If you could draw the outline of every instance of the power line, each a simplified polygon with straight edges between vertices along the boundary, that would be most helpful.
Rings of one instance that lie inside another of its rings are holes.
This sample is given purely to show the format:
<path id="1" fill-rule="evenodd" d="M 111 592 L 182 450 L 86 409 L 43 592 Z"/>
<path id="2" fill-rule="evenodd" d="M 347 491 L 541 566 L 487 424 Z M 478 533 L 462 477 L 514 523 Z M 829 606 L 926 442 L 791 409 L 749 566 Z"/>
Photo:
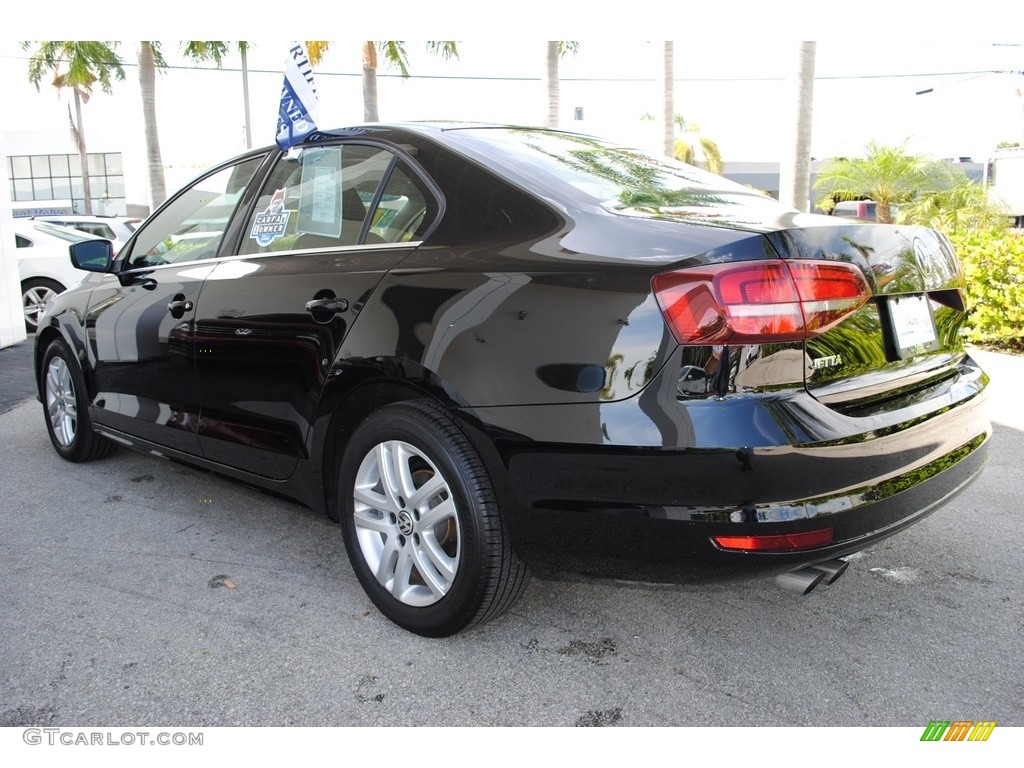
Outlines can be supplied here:
<path id="1" fill-rule="evenodd" d="M 915 78 L 958 77 L 971 76 L 978 77 L 991 74 L 1024 74 L 1024 71 L 1002 70 L 970 70 L 966 71 L 868 74 L 858 75 L 815 75 L 815 81 L 872 80 Z M 507 82 L 539 82 L 544 79 L 540 76 L 509 76 L 422 74 L 411 74 L 406 77 L 398 73 L 378 72 L 376 77 L 416 80 L 488 81 Z M 786 80 L 786 76 L 728 76 L 724 77 L 675 77 L 674 82 L 698 83 L 703 82 L 769 82 Z M 563 82 L 626 83 L 642 83 L 657 82 L 657 77 L 563 77 L 559 80 Z M 167 65 L 160 70 L 241 73 L 241 67 L 208 67 L 193 65 Z M 362 78 L 363 72 L 344 72 L 316 70 L 315 77 L 345 77 Z M 282 69 L 248 68 L 250 74 L 282 75 Z M 126 68 L 137 68 L 137 63 L 122 61 L 119 65 Z M 29 57 L 6 57 L 27 61 Z"/>

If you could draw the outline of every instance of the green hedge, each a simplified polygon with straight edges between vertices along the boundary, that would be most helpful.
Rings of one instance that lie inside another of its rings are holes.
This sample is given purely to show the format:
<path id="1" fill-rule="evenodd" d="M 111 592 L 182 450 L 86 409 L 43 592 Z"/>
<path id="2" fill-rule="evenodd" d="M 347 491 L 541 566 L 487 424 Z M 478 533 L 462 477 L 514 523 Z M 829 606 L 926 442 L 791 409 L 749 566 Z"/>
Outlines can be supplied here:
<path id="1" fill-rule="evenodd" d="M 950 235 L 964 268 L 968 306 L 970 311 L 966 332 L 970 341 L 1024 350 L 1024 234 L 1017 229 L 963 231 Z"/>

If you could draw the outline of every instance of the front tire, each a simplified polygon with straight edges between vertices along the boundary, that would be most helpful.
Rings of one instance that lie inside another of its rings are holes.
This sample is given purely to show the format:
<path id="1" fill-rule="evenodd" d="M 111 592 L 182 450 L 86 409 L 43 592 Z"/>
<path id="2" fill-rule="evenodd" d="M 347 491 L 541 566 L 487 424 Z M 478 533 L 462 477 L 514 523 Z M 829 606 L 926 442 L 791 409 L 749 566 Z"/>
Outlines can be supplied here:
<path id="1" fill-rule="evenodd" d="M 443 409 L 427 400 L 392 404 L 368 416 L 355 431 L 342 458 L 339 475 L 339 501 L 346 548 L 354 570 L 368 596 L 385 616 L 409 631 L 429 637 L 443 637 L 500 615 L 512 605 L 526 587 L 527 570 L 511 547 L 490 478 L 466 433 Z"/>
<path id="2" fill-rule="evenodd" d="M 88 398 L 84 378 L 77 360 L 63 340 L 54 340 L 47 348 L 43 358 L 40 380 L 43 385 L 43 403 L 46 414 L 46 425 L 53 447 L 64 459 L 74 462 L 83 462 L 104 457 L 110 454 L 115 446 L 114 442 L 94 432 L 88 413 Z"/>

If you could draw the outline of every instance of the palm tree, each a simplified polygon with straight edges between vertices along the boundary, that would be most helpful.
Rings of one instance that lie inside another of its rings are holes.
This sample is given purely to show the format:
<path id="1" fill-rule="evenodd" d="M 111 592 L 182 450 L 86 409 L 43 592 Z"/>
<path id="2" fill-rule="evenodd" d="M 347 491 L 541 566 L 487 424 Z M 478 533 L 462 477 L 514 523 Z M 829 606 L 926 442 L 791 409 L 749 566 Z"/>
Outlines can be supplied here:
<path id="1" fill-rule="evenodd" d="M 82 108 L 92 93 L 97 82 L 105 93 L 112 93 L 111 79 L 125 80 L 122 60 L 115 51 L 117 43 L 113 41 L 41 41 L 36 43 L 28 65 L 28 75 L 30 82 L 38 89 L 44 76 L 52 72 L 53 76 L 52 84 L 60 91 L 64 86 L 72 89 L 75 107 L 75 117 L 71 116 L 70 104 L 69 115 L 73 139 L 80 157 L 85 213 L 92 215 L 91 187 L 89 180 L 87 151 Z M 23 50 L 31 50 L 34 46 L 33 41 L 26 41 L 22 43 Z"/>
<path id="2" fill-rule="evenodd" d="M 187 41 L 184 46 L 184 53 L 198 63 L 212 62 L 220 69 L 223 65 L 223 61 L 229 50 L 229 41 Z M 243 110 L 244 114 L 244 127 L 246 139 L 246 149 L 251 148 L 251 122 L 249 108 L 247 53 L 249 45 L 248 41 L 238 41 L 238 48 L 242 61 Z"/>
<path id="3" fill-rule="evenodd" d="M 388 63 L 398 68 L 403 78 L 408 78 L 410 75 L 408 67 L 409 63 L 404 41 L 365 41 L 362 45 L 364 121 L 376 123 L 379 119 L 377 91 L 377 82 L 378 54 Z M 458 58 L 457 41 L 427 41 L 426 46 L 428 52 L 442 56 L 446 60 Z"/>
<path id="4" fill-rule="evenodd" d="M 156 209 L 166 198 L 166 185 L 157 127 L 155 101 L 155 82 L 156 70 L 167 68 L 161 52 L 159 43 L 152 41 L 141 41 L 138 48 L 139 78 L 143 109 L 151 209 Z"/>
<path id="5" fill-rule="evenodd" d="M 810 171 L 810 155 L 816 42 L 800 42 L 798 70 L 796 80 L 795 128 L 793 136 L 794 140 L 789 152 L 783 155 L 785 159 L 780 169 L 780 202 L 802 211 L 807 211 L 809 197 Z"/>
<path id="6" fill-rule="evenodd" d="M 546 46 L 546 86 L 548 106 L 547 118 L 544 126 L 550 128 L 559 128 L 560 99 L 559 62 L 567 53 L 571 53 L 575 55 L 578 51 L 579 45 L 578 41 L 547 41 Z"/>
<path id="7" fill-rule="evenodd" d="M 663 138 L 663 150 L 666 156 L 675 158 L 675 123 L 674 118 L 678 118 L 675 112 L 674 97 L 674 45 L 672 41 L 663 41 L 663 105 L 662 116 Z"/>
<path id="8" fill-rule="evenodd" d="M 1010 220 L 1005 211 L 990 202 L 987 196 L 985 187 L 973 181 L 960 170 L 950 170 L 950 185 L 941 191 L 921 194 L 908 205 L 900 206 L 897 218 L 900 223 L 916 224 L 940 230 L 950 235 L 971 230 L 978 231 L 1007 229 Z"/>
<path id="9" fill-rule="evenodd" d="M 224 58 L 229 53 L 230 41 L 188 41 L 184 47 L 185 54 L 197 62 L 213 62 L 218 68 L 222 67 Z M 237 49 L 241 58 L 241 66 L 243 93 L 244 126 L 247 150 L 252 147 L 248 78 L 247 52 L 251 44 L 247 41 L 237 41 Z M 305 41 L 306 50 L 311 65 L 315 66 L 319 64 L 330 46 L 330 41 Z"/>
<path id="10" fill-rule="evenodd" d="M 906 142 L 896 147 L 887 147 L 871 141 L 863 158 L 831 160 L 820 169 L 814 187 L 823 189 L 830 194 L 832 200 L 872 199 L 876 204 L 876 219 L 882 223 L 893 223 L 892 205 L 909 202 L 919 193 L 933 192 L 946 189 L 950 182 L 950 171 L 944 163 L 907 153 Z"/>
<path id="11" fill-rule="evenodd" d="M 673 122 L 678 126 L 684 138 L 676 138 L 674 142 L 674 158 L 689 164 L 703 167 L 710 172 L 716 174 L 721 174 L 724 168 L 721 153 L 716 143 L 712 140 L 701 134 L 699 126 L 693 123 L 688 123 L 682 116 L 677 114 Z"/>

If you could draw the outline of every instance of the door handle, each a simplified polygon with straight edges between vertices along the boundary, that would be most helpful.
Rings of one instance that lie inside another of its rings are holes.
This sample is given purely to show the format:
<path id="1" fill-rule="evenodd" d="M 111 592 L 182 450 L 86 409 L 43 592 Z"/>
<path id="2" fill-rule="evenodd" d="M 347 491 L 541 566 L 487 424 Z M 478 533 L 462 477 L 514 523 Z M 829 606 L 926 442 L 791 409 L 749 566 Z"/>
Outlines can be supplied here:
<path id="1" fill-rule="evenodd" d="M 185 298 L 184 294 L 176 294 L 167 306 L 169 313 L 176 319 L 180 319 L 185 313 L 193 309 L 193 302 Z"/>
<path id="2" fill-rule="evenodd" d="M 346 299 L 340 298 L 333 297 L 329 298 L 324 298 L 314 299 L 306 302 L 305 307 L 308 312 L 326 312 L 337 313 L 347 311 L 349 303 Z"/>

